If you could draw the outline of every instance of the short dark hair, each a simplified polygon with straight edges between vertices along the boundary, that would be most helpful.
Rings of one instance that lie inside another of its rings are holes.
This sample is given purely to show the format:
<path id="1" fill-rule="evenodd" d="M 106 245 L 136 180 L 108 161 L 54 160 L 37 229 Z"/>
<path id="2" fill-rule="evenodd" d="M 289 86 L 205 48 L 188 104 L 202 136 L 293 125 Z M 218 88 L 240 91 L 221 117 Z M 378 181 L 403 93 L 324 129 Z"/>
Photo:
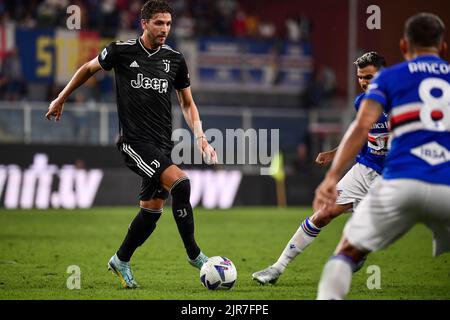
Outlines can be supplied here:
<path id="1" fill-rule="evenodd" d="M 148 20 L 152 18 L 154 14 L 159 13 L 168 13 L 173 14 L 173 10 L 170 6 L 167 1 L 163 0 L 148 0 L 143 6 L 141 10 L 141 19 Z"/>
<path id="2" fill-rule="evenodd" d="M 406 21 L 405 26 L 404 34 L 409 43 L 413 46 L 428 47 L 439 47 L 440 44 L 444 36 L 445 30 L 445 25 L 441 19 L 436 15 L 429 13 L 420 13 L 411 17 Z"/>
<path id="3" fill-rule="evenodd" d="M 354 63 L 357 67 L 361 69 L 366 67 L 370 65 L 374 66 L 377 70 L 382 69 L 380 68 L 386 67 L 386 62 L 385 58 L 376 52 L 369 52 L 364 54 L 355 61 Z"/>

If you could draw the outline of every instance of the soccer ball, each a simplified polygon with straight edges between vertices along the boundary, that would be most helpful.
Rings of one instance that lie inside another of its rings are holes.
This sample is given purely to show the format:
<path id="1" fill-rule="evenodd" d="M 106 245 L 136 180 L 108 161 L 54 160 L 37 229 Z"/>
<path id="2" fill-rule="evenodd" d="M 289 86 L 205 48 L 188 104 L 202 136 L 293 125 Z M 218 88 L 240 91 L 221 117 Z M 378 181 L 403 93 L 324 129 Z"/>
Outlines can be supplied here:
<path id="1" fill-rule="evenodd" d="M 200 278 L 201 282 L 207 289 L 212 290 L 228 290 L 232 288 L 237 278 L 237 271 L 232 261 L 225 257 L 218 256 L 214 256 L 209 258 L 203 265 L 200 271 Z"/>

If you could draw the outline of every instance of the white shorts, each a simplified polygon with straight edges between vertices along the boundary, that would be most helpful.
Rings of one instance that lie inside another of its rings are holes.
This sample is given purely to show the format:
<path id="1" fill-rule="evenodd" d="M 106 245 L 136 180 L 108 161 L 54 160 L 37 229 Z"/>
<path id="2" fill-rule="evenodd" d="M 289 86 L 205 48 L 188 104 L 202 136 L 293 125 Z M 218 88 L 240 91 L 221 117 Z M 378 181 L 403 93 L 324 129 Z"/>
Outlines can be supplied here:
<path id="1" fill-rule="evenodd" d="M 435 256 L 450 250 L 450 186 L 426 183 L 418 180 L 402 179 L 385 180 L 381 177 L 373 185 L 368 194 L 360 204 L 347 223 L 344 229 L 344 235 L 350 243 L 360 250 L 374 251 L 388 246 L 407 232 L 417 223 L 424 223 L 433 232 L 433 255 Z"/>
<path id="2" fill-rule="evenodd" d="M 374 170 L 366 166 L 359 163 L 356 163 L 345 175 L 338 183 L 337 186 L 338 197 L 337 198 L 336 203 L 341 205 L 353 203 L 353 209 L 357 207 L 359 203 L 366 195 L 370 187 L 373 183 L 380 175 Z"/>

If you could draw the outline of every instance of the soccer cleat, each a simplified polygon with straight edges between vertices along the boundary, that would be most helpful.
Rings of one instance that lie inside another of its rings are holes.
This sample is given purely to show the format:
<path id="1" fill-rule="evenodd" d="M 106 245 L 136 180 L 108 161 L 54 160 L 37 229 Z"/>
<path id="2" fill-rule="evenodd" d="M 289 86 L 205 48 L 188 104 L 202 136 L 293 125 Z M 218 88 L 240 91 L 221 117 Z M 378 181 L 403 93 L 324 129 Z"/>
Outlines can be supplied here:
<path id="1" fill-rule="evenodd" d="M 263 285 L 268 284 L 266 283 L 275 284 L 282 273 L 277 269 L 272 266 L 270 266 L 270 267 L 254 273 L 252 275 L 253 280 L 254 280 Z"/>
<path id="2" fill-rule="evenodd" d="M 127 288 L 132 289 L 137 288 L 139 287 L 138 283 L 134 280 L 133 274 L 131 270 L 130 263 L 128 262 L 123 262 L 118 259 L 117 254 L 116 254 L 109 260 L 108 265 L 108 269 L 118 276 L 123 287 L 127 289 Z"/>
<path id="3" fill-rule="evenodd" d="M 200 252 L 196 259 L 192 260 L 188 257 L 188 262 L 193 266 L 198 269 L 202 269 L 201 268 L 203 265 L 208 259 L 208 257 L 202 252 Z"/>

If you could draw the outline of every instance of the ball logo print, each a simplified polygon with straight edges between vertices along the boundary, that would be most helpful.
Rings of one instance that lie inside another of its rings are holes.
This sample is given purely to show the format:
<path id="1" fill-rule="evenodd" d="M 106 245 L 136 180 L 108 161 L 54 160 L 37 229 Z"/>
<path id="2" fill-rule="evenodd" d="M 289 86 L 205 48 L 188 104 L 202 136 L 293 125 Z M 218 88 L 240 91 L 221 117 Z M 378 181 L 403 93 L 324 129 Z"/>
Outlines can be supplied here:
<path id="1" fill-rule="evenodd" d="M 232 261 L 225 257 L 217 256 L 213 256 L 215 257 L 210 257 L 207 261 L 202 267 L 200 271 L 200 278 L 201 282 L 207 289 L 212 290 L 227 290 L 231 289 L 234 285 L 236 281 L 237 277 L 237 271 Z"/>

